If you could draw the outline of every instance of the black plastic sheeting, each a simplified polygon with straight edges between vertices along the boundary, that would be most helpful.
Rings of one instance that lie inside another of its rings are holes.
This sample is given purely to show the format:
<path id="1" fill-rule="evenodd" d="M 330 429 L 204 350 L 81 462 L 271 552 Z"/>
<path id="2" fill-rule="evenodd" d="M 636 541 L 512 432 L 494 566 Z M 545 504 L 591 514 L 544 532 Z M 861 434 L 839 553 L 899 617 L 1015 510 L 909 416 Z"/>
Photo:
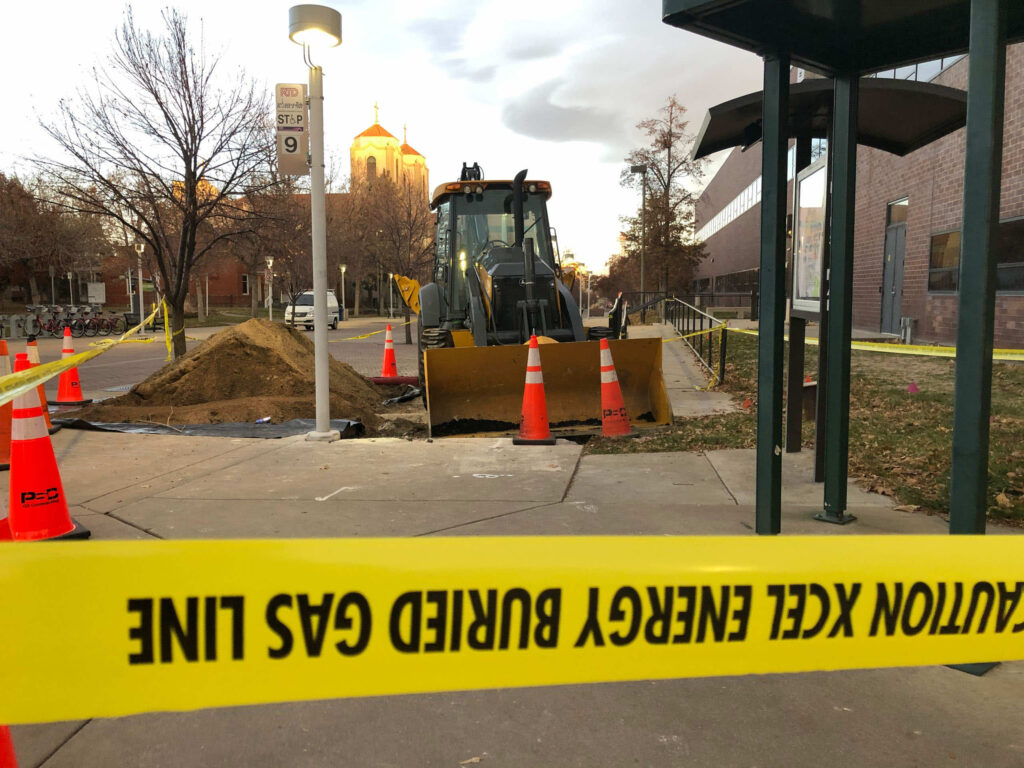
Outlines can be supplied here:
<path id="1" fill-rule="evenodd" d="M 168 426 L 148 423 L 94 423 L 79 419 L 52 419 L 53 423 L 70 429 L 141 434 L 178 434 L 192 436 L 208 436 L 242 438 L 276 439 L 308 433 L 315 429 L 315 419 L 295 419 L 278 424 L 266 423 L 229 423 Z M 332 419 L 329 427 L 339 431 L 342 439 L 361 437 L 365 432 L 365 426 L 359 421 L 343 419 Z"/>

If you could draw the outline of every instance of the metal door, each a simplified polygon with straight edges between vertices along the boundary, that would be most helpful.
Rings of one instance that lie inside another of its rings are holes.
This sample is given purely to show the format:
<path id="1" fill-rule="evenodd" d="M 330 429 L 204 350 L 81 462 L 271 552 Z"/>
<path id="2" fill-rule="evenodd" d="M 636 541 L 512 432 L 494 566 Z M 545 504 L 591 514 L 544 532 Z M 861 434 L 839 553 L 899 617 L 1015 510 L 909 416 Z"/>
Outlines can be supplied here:
<path id="1" fill-rule="evenodd" d="M 882 291 L 881 322 L 880 332 L 898 334 L 900 330 L 906 227 L 905 222 L 888 226 L 886 231 Z"/>

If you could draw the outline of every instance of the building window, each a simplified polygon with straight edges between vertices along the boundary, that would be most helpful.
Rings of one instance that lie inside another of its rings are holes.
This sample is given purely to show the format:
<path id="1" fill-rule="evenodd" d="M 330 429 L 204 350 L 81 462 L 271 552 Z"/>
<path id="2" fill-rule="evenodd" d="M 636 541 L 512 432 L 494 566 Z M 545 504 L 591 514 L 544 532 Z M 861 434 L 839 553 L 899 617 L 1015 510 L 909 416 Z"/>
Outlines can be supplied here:
<path id="1" fill-rule="evenodd" d="M 241 274 L 242 295 L 249 295 L 249 278 L 248 274 Z"/>
<path id="2" fill-rule="evenodd" d="M 956 291 L 958 287 L 959 255 L 960 247 L 960 231 L 932 235 L 930 252 L 928 286 L 929 291 L 941 292 Z"/>
<path id="3" fill-rule="evenodd" d="M 372 179 L 376 178 L 377 174 L 377 166 L 376 157 L 371 156 L 366 159 L 366 174 L 368 179 Z"/>
<path id="4" fill-rule="evenodd" d="M 1024 292 L 1024 218 L 1000 222 L 997 228 L 995 242 L 997 257 L 996 290 L 1002 292 Z M 960 231 L 932 235 L 931 241 L 928 288 L 934 292 L 954 292 L 958 290 L 961 242 Z"/>
<path id="5" fill-rule="evenodd" d="M 887 226 L 907 222 L 909 207 L 909 198 L 903 198 L 903 199 L 892 202 L 887 205 Z"/>

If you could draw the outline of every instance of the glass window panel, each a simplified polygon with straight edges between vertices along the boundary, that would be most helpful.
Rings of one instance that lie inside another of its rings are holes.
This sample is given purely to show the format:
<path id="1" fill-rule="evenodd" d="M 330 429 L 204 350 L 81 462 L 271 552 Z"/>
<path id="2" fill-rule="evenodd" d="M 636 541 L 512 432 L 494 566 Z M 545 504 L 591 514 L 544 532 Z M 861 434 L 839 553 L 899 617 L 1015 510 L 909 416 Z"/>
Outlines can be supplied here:
<path id="1" fill-rule="evenodd" d="M 939 270 L 930 270 L 929 274 L 928 287 L 929 291 L 946 291 L 953 292 L 957 291 L 958 283 L 958 270 L 952 269 L 941 269 Z"/>
<path id="2" fill-rule="evenodd" d="M 932 235 L 931 240 L 928 286 L 929 291 L 957 291 L 958 283 L 960 255 L 960 231 Z"/>
<path id="3" fill-rule="evenodd" d="M 796 240 L 794 252 L 795 289 L 794 296 L 798 299 L 817 299 L 820 295 L 821 260 L 823 244 L 825 203 L 826 169 L 822 167 L 802 179 L 799 184 L 797 220 L 796 225 Z"/>
<path id="4" fill-rule="evenodd" d="M 960 253 L 960 231 L 932 235 L 931 242 L 930 261 L 929 265 L 930 269 L 947 268 L 958 268 Z"/>
<path id="5" fill-rule="evenodd" d="M 887 213 L 887 225 L 905 223 L 907 219 L 909 207 L 909 200 L 905 198 L 888 204 Z"/>
<path id="6" fill-rule="evenodd" d="M 1000 222 L 997 240 L 997 291 L 1024 291 L 1024 219 Z"/>
<path id="7" fill-rule="evenodd" d="M 1018 219 L 999 223 L 997 238 L 997 261 L 999 265 L 1024 263 L 1024 219 Z"/>
<path id="8" fill-rule="evenodd" d="M 1024 292 L 1024 263 L 1015 264 L 1000 265 L 997 270 L 997 291 L 1007 291 Z"/>

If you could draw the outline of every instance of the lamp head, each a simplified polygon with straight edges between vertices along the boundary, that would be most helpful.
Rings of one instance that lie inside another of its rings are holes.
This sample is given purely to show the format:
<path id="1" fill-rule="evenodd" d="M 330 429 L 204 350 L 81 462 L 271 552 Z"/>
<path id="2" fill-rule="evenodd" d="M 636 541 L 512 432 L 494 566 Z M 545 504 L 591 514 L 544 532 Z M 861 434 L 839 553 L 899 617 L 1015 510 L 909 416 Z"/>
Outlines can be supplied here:
<path id="1" fill-rule="evenodd" d="M 334 47 L 340 45 L 342 38 L 342 19 L 339 12 L 324 5 L 304 4 L 291 7 L 289 11 L 289 37 L 295 43 L 313 48 Z"/>

